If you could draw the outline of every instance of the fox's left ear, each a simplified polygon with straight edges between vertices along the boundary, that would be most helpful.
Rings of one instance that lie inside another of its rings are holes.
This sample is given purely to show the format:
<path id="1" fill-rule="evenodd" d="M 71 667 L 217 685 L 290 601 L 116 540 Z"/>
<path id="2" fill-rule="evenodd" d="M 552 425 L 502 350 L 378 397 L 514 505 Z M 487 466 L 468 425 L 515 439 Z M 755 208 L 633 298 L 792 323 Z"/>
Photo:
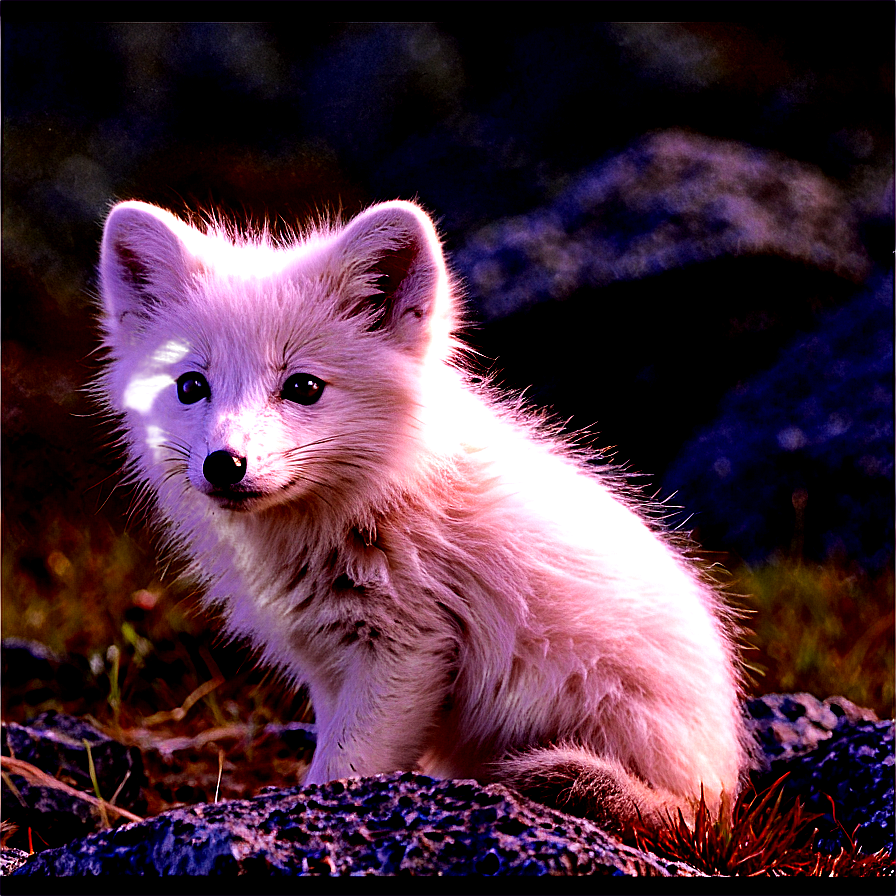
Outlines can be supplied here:
<path id="1" fill-rule="evenodd" d="M 368 330 L 384 331 L 405 350 L 422 354 L 430 347 L 434 339 L 447 336 L 451 328 L 448 277 L 440 242 L 431 219 L 415 204 L 403 200 L 376 205 L 353 219 L 338 238 L 333 259 L 341 272 L 340 299 L 345 314 L 366 316 Z"/>

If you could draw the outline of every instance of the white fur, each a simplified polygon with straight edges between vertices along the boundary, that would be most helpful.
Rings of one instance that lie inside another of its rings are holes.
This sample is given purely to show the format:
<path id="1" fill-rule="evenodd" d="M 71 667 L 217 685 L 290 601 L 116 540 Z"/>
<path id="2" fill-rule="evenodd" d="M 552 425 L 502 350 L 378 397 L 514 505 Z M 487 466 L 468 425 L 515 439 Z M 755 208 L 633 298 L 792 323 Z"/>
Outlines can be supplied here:
<path id="1" fill-rule="evenodd" d="M 340 229 L 323 230 L 285 247 L 195 229 L 152 205 L 130 202 L 116 205 L 106 222 L 101 263 L 103 322 L 111 360 L 100 384 L 108 407 L 122 418 L 135 477 L 151 490 L 172 543 L 187 554 L 230 633 L 247 638 L 272 663 L 309 688 L 320 731 L 308 782 L 415 767 L 434 775 L 527 782 L 552 744 L 566 761 L 572 749 L 611 768 L 642 809 L 653 791 L 664 806 L 685 805 L 705 788 L 709 802 L 735 792 L 746 761 L 734 653 L 717 596 L 670 542 L 647 525 L 631 499 L 528 415 L 466 380 L 452 335 L 458 314 L 437 235 L 428 217 L 415 205 L 400 201 L 375 206 Z M 246 459 L 246 477 L 231 489 L 216 489 L 202 474 L 206 456 L 222 449 Z M 281 399 L 280 388 L 292 373 L 310 373 L 326 383 L 319 402 L 308 406 Z M 192 370 L 208 378 L 210 397 L 192 405 L 179 403 L 175 381 Z"/>

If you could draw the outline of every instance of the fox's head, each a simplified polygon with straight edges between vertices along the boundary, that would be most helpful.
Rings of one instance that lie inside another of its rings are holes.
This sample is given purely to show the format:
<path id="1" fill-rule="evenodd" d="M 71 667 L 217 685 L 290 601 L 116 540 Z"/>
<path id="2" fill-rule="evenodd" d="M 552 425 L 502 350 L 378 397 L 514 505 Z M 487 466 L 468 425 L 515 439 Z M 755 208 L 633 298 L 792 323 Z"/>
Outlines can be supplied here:
<path id="1" fill-rule="evenodd" d="M 122 418 L 137 476 L 170 502 L 195 492 L 217 509 L 252 512 L 299 500 L 328 504 L 384 487 L 400 486 L 420 423 L 427 370 L 444 367 L 452 348 L 453 311 L 442 249 L 431 220 L 415 204 L 397 201 L 376 205 L 343 227 L 317 231 L 301 241 L 278 247 L 265 238 L 236 240 L 219 229 L 198 230 L 165 211 L 141 202 L 124 202 L 113 207 L 105 224 L 100 267 L 103 330 L 111 361 L 100 383 L 105 401 Z"/>

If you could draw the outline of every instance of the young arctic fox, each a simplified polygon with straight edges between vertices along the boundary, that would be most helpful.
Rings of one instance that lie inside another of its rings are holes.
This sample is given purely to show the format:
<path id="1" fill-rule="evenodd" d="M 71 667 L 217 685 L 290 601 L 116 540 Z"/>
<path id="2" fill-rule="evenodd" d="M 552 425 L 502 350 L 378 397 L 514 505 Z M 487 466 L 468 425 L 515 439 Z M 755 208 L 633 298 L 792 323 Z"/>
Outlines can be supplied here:
<path id="1" fill-rule="evenodd" d="M 306 783 L 399 770 L 507 783 L 543 800 L 611 825 L 692 807 L 702 792 L 714 808 L 738 789 L 748 750 L 739 706 L 738 671 L 724 611 L 711 587 L 614 486 L 612 474 L 597 471 L 519 408 L 472 384 L 460 366 L 454 333 L 459 312 L 433 223 L 415 204 L 398 201 L 376 205 L 341 228 L 322 229 L 288 246 L 195 229 L 161 209 L 137 201 L 117 204 L 106 221 L 100 265 L 104 333 L 111 360 L 100 381 L 105 403 L 122 421 L 134 477 L 153 493 L 172 546 L 184 552 L 231 635 L 247 638 L 268 661 L 308 688 L 318 722 L 318 742 Z"/>

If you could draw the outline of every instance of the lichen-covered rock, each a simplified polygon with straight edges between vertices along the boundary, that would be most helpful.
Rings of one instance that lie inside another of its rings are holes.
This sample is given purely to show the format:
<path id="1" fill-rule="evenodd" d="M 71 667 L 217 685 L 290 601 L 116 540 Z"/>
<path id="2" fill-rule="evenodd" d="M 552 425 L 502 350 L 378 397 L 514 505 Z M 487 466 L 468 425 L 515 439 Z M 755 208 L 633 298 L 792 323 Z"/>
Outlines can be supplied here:
<path id="1" fill-rule="evenodd" d="M 811 752 L 822 742 L 830 738 L 835 731 L 865 721 L 876 722 L 877 717 L 873 710 L 859 707 L 845 698 L 836 696 L 821 700 L 807 693 L 769 694 L 746 700 L 747 721 L 758 744 L 758 771 L 768 772 L 774 760 L 785 760 Z"/>
<path id="2" fill-rule="evenodd" d="M 786 784 L 787 792 L 800 795 L 808 811 L 820 814 L 818 849 L 834 853 L 847 846 L 850 838 L 867 854 L 884 849 L 892 854 L 894 850 L 894 722 L 890 721 L 860 722 L 836 733 L 810 756 L 800 757 L 786 764 L 789 775 Z"/>
<path id="3" fill-rule="evenodd" d="M 29 854 L 23 850 L 15 848 L 4 848 L 0 850 L 0 875 L 7 875 L 26 862 L 29 858 Z"/>
<path id="4" fill-rule="evenodd" d="M 852 840 L 867 854 L 894 847 L 894 721 L 878 721 L 874 711 L 858 707 L 844 698 L 834 697 L 821 701 L 808 694 L 767 695 L 747 702 L 747 707 L 760 748 L 760 763 L 753 780 L 758 790 L 764 789 L 786 774 L 783 790 L 785 798 L 799 798 L 807 812 L 819 815 L 817 848 L 823 852 L 837 853 Z"/>
<path id="5" fill-rule="evenodd" d="M 145 807 L 141 792 L 144 779 L 142 760 L 139 750 L 126 747 L 101 732 L 85 721 L 60 713 L 46 711 L 25 725 L 11 723 L 0 725 L 0 753 L 26 762 L 80 791 L 94 794 L 89 765 L 92 758 L 101 796 L 108 801 L 115 796 L 115 805 L 141 815 Z M 2 787 L 4 821 L 25 832 L 29 827 L 37 831 L 43 843 L 57 846 L 102 828 L 102 817 L 97 807 L 57 789 L 41 786 L 12 771 L 4 776 Z M 113 814 L 109 813 L 113 825 L 121 820 Z"/>
<path id="6" fill-rule="evenodd" d="M 665 862 L 625 846 L 589 822 L 573 818 L 531 802 L 498 785 L 483 786 L 473 781 L 438 781 L 415 774 L 393 774 L 270 792 L 248 800 L 229 801 L 169 811 L 149 820 L 90 836 L 65 847 L 37 853 L 15 870 L 14 875 L 136 874 L 143 875 L 227 875 L 258 872 L 269 875 L 458 874 L 568 875 L 572 874 L 685 875 L 697 873 L 680 863 Z"/>

